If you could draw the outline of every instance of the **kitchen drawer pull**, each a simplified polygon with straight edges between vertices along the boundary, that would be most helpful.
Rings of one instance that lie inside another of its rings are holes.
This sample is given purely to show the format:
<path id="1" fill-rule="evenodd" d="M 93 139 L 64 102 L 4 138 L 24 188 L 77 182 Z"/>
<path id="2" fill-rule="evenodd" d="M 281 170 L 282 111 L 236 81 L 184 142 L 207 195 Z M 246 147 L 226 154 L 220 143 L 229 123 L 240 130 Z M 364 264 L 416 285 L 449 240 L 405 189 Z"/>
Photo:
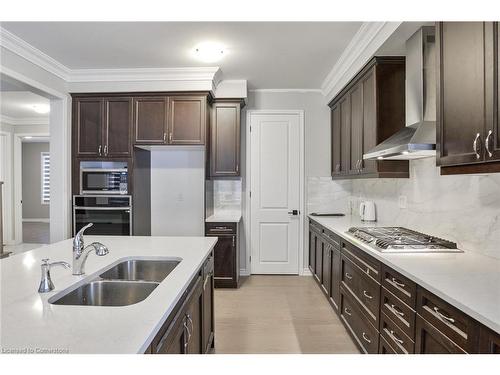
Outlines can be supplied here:
<path id="1" fill-rule="evenodd" d="M 404 341 L 397 337 L 395 332 L 392 330 L 390 330 L 390 335 L 394 341 L 395 341 L 402 345 L 404 344 Z"/>
<path id="2" fill-rule="evenodd" d="M 488 134 L 485 140 L 485 147 L 489 157 L 492 157 L 492 153 L 489 148 L 489 141 L 492 134 L 492 130 L 489 130 Z"/>
<path id="3" fill-rule="evenodd" d="M 371 343 L 371 339 L 369 339 L 368 334 L 367 336 L 365 332 L 363 332 L 362 335 L 363 339 L 370 344 Z"/>
<path id="4" fill-rule="evenodd" d="M 373 296 L 369 294 L 366 290 L 363 290 L 363 294 L 366 298 L 371 299 L 373 299 Z"/>
<path id="5" fill-rule="evenodd" d="M 477 133 L 473 142 L 473 150 L 476 155 L 476 159 L 480 159 L 480 153 L 479 153 L 477 148 L 478 140 L 480 140 L 480 133 Z"/>
<path id="6" fill-rule="evenodd" d="M 438 317 L 445 321 L 449 323 L 455 323 L 455 319 L 447 316 L 440 312 L 438 307 L 434 307 L 434 310 Z"/>
<path id="7" fill-rule="evenodd" d="M 350 274 L 346 272 L 345 275 L 347 279 L 352 280 L 353 276 Z"/>
<path id="8" fill-rule="evenodd" d="M 404 288 L 405 286 L 405 284 L 398 281 L 396 278 L 392 277 L 392 282 L 397 286 L 401 288 Z"/>
<path id="9" fill-rule="evenodd" d="M 391 304 L 391 308 L 393 311 L 393 312 L 402 317 L 404 317 L 405 314 L 395 305 L 393 304 Z"/>
<path id="10" fill-rule="evenodd" d="M 352 316 L 352 315 L 351 311 L 347 308 L 344 309 L 345 314 L 349 315 L 347 316 Z"/>

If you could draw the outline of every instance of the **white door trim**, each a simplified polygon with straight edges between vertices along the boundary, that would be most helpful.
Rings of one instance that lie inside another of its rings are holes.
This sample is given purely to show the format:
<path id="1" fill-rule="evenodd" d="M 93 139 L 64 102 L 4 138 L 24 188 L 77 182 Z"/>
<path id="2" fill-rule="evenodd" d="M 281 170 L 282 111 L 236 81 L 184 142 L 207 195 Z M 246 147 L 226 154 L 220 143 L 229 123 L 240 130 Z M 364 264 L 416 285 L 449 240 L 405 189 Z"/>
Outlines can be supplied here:
<path id="1" fill-rule="evenodd" d="M 13 159 L 14 175 L 14 226 L 14 240 L 15 244 L 21 244 L 23 241 L 22 224 L 23 220 L 22 215 L 22 206 L 21 202 L 22 198 L 22 139 L 27 136 L 34 137 L 49 137 L 51 136 L 47 133 L 28 132 L 30 133 L 14 133 L 14 155 Z M 49 217 L 50 219 L 50 212 Z"/>
<path id="2" fill-rule="evenodd" d="M 299 149 L 300 167 L 299 169 L 300 191 L 299 195 L 300 199 L 299 208 L 300 212 L 299 223 L 299 239 L 298 260 L 299 264 L 298 275 L 304 275 L 304 242 L 305 204 L 305 187 L 304 168 L 305 164 L 304 145 L 304 110 L 247 110 L 246 123 L 246 172 L 245 191 L 246 215 L 244 224 L 246 237 L 246 269 L 250 275 L 252 271 L 250 259 L 251 253 L 251 204 L 250 199 L 251 177 L 251 137 L 250 133 L 251 119 L 252 115 L 299 115 L 299 121 L 300 145 Z"/>

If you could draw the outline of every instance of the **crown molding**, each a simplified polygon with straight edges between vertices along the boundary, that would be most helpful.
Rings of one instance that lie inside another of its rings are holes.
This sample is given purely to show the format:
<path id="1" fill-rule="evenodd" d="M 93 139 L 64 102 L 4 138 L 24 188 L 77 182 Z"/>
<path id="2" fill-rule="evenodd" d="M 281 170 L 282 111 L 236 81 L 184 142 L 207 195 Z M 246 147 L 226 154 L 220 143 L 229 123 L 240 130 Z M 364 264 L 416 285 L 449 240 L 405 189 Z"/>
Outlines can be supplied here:
<path id="1" fill-rule="evenodd" d="M 252 92 L 275 93 L 322 93 L 324 92 L 320 89 L 299 88 L 292 88 L 288 89 L 251 89 L 247 91 Z"/>
<path id="2" fill-rule="evenodd" d="M 25 125 L 49 125 L 49 118 L 32 117 L 20 118 L 16 118 L 8 116 L 1 114 L 0 117 L 0 122 L 3 123 L 10 125 L 20 126 Z"/>
<path id="3" fill-rule="evenodd" d="M 321 89 L 328 102 L 334 97 L 365 64 L 376 52 L 392 33 L 400 26 L 402 22 L 365 22 L 354 36 L 332 69 L 323 82 Z"/>
<path id="4" fill-rule="evenodd" d="M 220 78 L 220 67 L 188 67 L 186 68 L 141 68 L 119 69 L 75 69 L 71 70 L 68 79 L 68 83 L 95 82 L 122 82 L 151 81 L 213 81 Z"/>
<path id="5" fill-rule="evenodd" d="M 66 81 L 67 81 L 70 75 L 70 69 L 25 41 L 1 27 L 0 28 L 0 46 L 5 48 L 31 62 L 49 72 Z"/>

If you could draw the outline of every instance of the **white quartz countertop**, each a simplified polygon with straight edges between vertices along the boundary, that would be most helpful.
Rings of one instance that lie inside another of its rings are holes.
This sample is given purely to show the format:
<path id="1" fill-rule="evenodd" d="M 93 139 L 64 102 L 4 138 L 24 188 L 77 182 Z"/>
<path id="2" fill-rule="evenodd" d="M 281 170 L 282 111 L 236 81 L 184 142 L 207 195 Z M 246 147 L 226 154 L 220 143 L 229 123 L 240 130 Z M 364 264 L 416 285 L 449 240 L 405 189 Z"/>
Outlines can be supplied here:
<path id="1" fill-rule="evenodd" d="M 37 291 L 40 280 L 40 267 L 41 259 L 48 258 L 52 261 L 65 261 L 72 264 L 72 240 L 67 240 L 6 258 L 1 260 L 1 292 L 0 345 L 2 353 L 17 352 L 38 352 L 42 351 L 80 353 L 141 353 L 145 351 L 185 291 L 217 241 L 215 237 L 121 237 L 85 236 L 86 243 L 97 241 L 104 243 L 111 250 L 108 255 L 101 257 L 91 254 L 86 263 L 86 275 L 73 277 L 71 270 L 56 266 L 50 271 L 56 290 L 41 295 Z M 49 298 L 76 283 L 83 284 L 85 280 L 95 278 L 103 268 L 107 268 L 120 260 L 130 258 L 162 258 L 181 259 L 180 263 L 146 299 L 136 304 L 120 307 L 54 305 L 47 302 Z"/>
<path id="2" fill-rule="evenodd" d="M 227 222 L 236 223 L 240 222 L 241 218 L 241 214 L 235 213 L 225 213 L 223 214 L 215 214 L 208 217 L 205 221 L 208 222 Z"/>
<path id="3" fill-rule="evenodd" d="M 463 253 L 415 253 L 393 254 L 383 253 L 373 249 L 361 241 L 346 233 L 350 227 L 371 226 L 397 226 L 397 223 L 362 223 L 359 218 L 351 216 L 339 217 L 319 217 L 309 216 L 309 218 L 351 242 L 369 254 L 415 282 L 496 332 L 500 334 L 500 260 L 469 251 L 465 248 Z"/>

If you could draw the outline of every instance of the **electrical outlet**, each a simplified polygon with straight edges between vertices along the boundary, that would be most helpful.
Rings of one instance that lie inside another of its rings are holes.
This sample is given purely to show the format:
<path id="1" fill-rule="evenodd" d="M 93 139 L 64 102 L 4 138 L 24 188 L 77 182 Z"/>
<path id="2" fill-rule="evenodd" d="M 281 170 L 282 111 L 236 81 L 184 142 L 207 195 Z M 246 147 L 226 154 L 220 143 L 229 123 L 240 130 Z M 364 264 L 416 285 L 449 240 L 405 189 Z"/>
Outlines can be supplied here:
<path id="1" fill-rule="evenodd" d="M 406 209 L 407 207 L 407 196 L 405 195 L 400 195 L 398 200 L 398 204 L 400 209 Z"/>

